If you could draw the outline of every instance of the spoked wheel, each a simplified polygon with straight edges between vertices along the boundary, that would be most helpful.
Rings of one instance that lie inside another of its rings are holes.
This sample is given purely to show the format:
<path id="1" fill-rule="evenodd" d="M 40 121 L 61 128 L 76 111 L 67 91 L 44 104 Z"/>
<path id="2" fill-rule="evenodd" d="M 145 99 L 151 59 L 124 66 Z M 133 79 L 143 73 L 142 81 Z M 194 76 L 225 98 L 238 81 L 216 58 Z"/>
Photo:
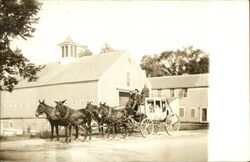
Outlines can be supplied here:
<path id="1" fill-rule="evenodd" d="M 166 118 L 165 125 L 165 129 L 167 133 L 171 136 L 175 134 L 175 133 L 179 131 L 180 127 L 180 122 L 179 118 L 177 114 L 171 114 Z"/>
<path id="2" fill-rule="evenodd" d="M 127 127 L 128 136 L 132 136 L 130 135 L 132 134 L 134 130 L 134 126 L 132 121 L 130 120 L 132 119 L 129 119 L 127 125 L 126 123 Z"/>
<path id="3" fill-rule="evenodd" d="M 154 125 L 154 134 L 158 134 L 157 133 L 159 129 L 159 126 L 158 125 Z"/>
<path id="4" fill-rule="evenodd" d="M 126 137 L 128 132 L 126 132 L 126 131 L 123 124 L 120 123 L 116 125 L 116 131 L 115 129 L 116 133 L 115 131 L 116 136 L 124 138 Z"/>
<path id="5" fill-rule="evenodd" d="M 153 134 L 154 129 L 154 125 L 152 121 L 153 120 L 151 120 L 147 118 L 143 119 L 140 126 L 141 134 L 142 136 L 146 138 L 147 137 Z"/>
<path id="6" fill-rule="evenodd" d="M 127 137 L 131 135 L 133 131 L 133 128 L 130 124 L 129 126 L 126 122 L 126 124 L 117 124 L 116 130 L 117 132 L 116 133 L 118 134 L 115 134 L 119 136 L 119 133 L 122 138 L 123 138 Z M 126 126 L 126 130 L 125 128 Z"/>

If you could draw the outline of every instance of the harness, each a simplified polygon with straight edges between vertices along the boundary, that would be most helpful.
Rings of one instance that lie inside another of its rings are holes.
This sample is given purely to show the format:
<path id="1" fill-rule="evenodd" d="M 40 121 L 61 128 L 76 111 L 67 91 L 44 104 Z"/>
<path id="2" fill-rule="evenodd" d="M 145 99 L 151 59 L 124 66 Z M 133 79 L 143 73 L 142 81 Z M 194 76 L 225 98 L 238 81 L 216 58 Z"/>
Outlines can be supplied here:
<path id="1" fill-rule="evenodd" d="M 94 114 L 95 113 L 93 113 L 89 110 L 85 109 L 86 111 L 90 113 L 91 117 L 91 118 L 96 120 L 96 118 Z"/>
<path id="2" fill-rule="evenodd" d="M 53 120 L 54 120 L 58 119 L 53 115 L 51 114 L 55 113 L 55 108 L 51 107 L 52 111 L 51 112 L 50 114 L 47 110 L 48 110 L 49 107 L 50 109 L 50 106 L 49 106 L 45 104 L 43 105 L 42 103 L 41 105 L 43 108 L 44 113 L 46 113 L 48 119 L 49 118 Z"/>
<path id="3" fill-rule="evenodd" d="M 66 114 L 62 119 L 62 120 L 66 120 L 68 118 L 69 114 L 71 108 L 67 107 L 66 108 Z"/>

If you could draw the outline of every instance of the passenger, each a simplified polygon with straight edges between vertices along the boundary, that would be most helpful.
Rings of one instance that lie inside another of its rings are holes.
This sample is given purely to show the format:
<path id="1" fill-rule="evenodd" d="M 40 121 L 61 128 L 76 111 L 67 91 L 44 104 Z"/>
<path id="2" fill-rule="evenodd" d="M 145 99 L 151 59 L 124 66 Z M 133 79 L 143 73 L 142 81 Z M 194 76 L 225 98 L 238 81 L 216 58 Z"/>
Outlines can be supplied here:
<path id="1" fill-rule="evenodd" d="M 148 103 L 148 107 L 151 114 L 152 113 L 155 111 L 153 106 L 152 103 Z"/>
<path id="2" fill-rule="evenodd" d="M 165 103 L 162 103 L 162 112 L 165 112 L 166 111 L 166 107 Z"/>

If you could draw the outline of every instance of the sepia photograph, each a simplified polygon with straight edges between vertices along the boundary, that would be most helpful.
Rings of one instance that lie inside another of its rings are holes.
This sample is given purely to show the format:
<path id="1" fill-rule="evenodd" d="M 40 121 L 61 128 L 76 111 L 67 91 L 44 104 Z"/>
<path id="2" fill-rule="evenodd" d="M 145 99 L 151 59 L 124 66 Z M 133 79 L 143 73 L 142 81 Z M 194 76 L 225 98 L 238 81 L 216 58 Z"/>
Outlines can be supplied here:
<path id="1" fill-rule="evenodd" d="M 211 161 L 250 161 L 249 96 L 249 1 L 184 1 L 180 0 L 156 1 L 126 0 L 122 1 L 54 0 L 0 0 L 0 161 L 41 162 L 76 162 L 91 161 L 95 162 L 108 161 L 124 162 Z"/>

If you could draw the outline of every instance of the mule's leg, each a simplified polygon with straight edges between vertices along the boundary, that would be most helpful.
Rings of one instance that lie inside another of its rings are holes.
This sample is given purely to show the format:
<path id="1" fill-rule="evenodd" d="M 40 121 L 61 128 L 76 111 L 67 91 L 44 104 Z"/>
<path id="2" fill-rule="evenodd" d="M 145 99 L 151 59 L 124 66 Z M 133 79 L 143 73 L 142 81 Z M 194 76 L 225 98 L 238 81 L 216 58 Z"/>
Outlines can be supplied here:
<path id="1" fill-rule="evenodd" d="M 70 123 L 69 128 L 69 142 L 71 142 L 71 133 L 72 125 Z"/>
<path id="2" fill-rule="evenodd" d="M 124 124 L 123 125 L 125 131 L 125 135 L 124 138 L 127 137 L 128 137 L 127 126 L 128 125 Z"/>
<path id="3" fill-rule="evenodd" d="M 109 122 L 107 125 L 107 131 L 108 135 L 107 138 L 109 138 L 110 134 L 110 132 L 111 126 Z"/>
<path id="4" fill-rule="evenodd" d="M 84 141 L 85 141 L 88 135 L 88 128 L 84 123 L 83 126 L 86 132 L 85 134 Z"/>
<path id="5" fill-rule="evenodd" d="M 89 122 L 88 121 L 88 126 L 89 136 L 89 140 L 91 140 L 92 133 L 91 122 L 91 118 Z"/>
<path id="6" fill-rule="evenodd" d="M 101 127 L 100 126 L 102 125 L 98 124 L 99 136 L 100 139 L 101 137 Z"/>
<path id="7" fill-rule="evenodd" d="M 58 125 L 55 125 L 57 138 L 57 141 L 59 141 L 59 134 Z"/>
<path id="8" fill-rule="evenodd" d="M 113 138 L 115 138 L 116 125 L 118 124 L 114 123 L 113 122 L 112 127 Z"/>
<path id="9" fill-rule="evenodd" d="M 68 126 L 65 126 L 65 142 L 68 142 Z"/>
<path id="10" fill-rule="evenodd" d="M 75 126 L 76 133 L 75 136 L 74 140 L 76 140 L 78 137 L 78 128 L 79 130 L 78 126 Z"/>
<path id="11" fill-rule="evenodd" d="M 104 136 L 104 132 L 103 123 L 101 123 L 100 127 L 101 125 L 101 135 L 103 139 Z"/>
<path id="12" fill-rule="evenodd" d="M 53 134 L 54 132 L 54 124 L 50 123 L 51 127 L 51 139 L 49 140 L 53 140 L 54 136 Z"/>

